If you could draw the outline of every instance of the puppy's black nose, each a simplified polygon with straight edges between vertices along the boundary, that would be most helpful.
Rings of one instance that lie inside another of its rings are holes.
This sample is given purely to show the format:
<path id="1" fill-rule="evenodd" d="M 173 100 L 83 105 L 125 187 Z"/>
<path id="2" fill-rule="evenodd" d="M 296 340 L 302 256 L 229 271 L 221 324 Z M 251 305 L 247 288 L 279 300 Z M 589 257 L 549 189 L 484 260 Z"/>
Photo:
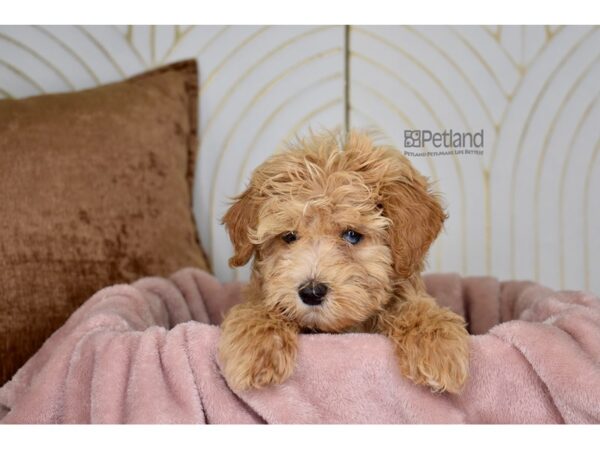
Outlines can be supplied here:
<path id="1" fill-rule="evenodd" d="M 310 281 L 310 282 L 300 287 L 298 292 L 301 299 L 305 304 L 313 306 L 318 305 L 322 303 L 324 298 L 328 291 L 328 288 L 326 284 L 314 281 Z"/>

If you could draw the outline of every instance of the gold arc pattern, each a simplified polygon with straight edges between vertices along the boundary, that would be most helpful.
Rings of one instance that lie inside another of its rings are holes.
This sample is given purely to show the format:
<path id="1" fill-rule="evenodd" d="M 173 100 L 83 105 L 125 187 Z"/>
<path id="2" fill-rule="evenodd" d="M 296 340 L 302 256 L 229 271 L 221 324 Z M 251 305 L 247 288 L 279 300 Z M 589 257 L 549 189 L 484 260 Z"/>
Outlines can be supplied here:
<path id="1" fill-rule="evenodd" d="M 440 129 L 444 127 L 443 123 L 431 105 L 415 87 L 411 85 L 403 78 L 386 65 L 364 55 L 350 51 L 351 57 L 363 60 L 390 76 L 407 89 L 414 95 L 428 112 L 436 124 Z M 462 252 L 461 256 L 462 264 L 462 272 L 466 274 L 467 260 L 466 243 L 467 227 L 465 203 L 465 191 L 464 180 L 461 166 L 456 155 L 452 155 L 452 160 L 457 176 L 461 200 L 460 205 L 461 231 L 461 244 Z"/>
<path id="2" fill-rule="evenodd" d="M 90 41 L 106 58 L 110 62 L 121 78 L 126 78 L 126 74 L 111 54 L 109 50 L 98 40 L 96 38 L 86 27 L 82 26 L 76 26 Z M 142 61 L 146 67 L 146 63 Z"/>
<path id="3" fill-rule="evenodd" d="M 69 79 L 51 62 L 46 58 L 34 50 L 29 47 L 25 44 L 14 39 L 13 38 L 2 33 L 0 33 L 0 40 L 4 40 L 32 55 L 36 59 L 43 63 L 55 73 L 67 86 L 69 88 L 73 90 L 75 87 Z"/>
<path id="4" fill-rule="evenodd" d="M 410 26 L 407 26 L 406 29 L 434 48 L 443 58 L 446 61 L 451 65 L 462 78 L 476 97 L 482 109 L 485 113 L 488 119 L 489 123 L 494 124 L 495 122 L 493 115 L 478 89 L 474 86 L 472 82 L 456 62 L 451 58 L 432 40 L 417 30 Z"/>
<path id="5" fill-rule="evenodd" d="M 129 49 L 131 49 L 133 53 L 136 57 L 141 67 L 148 68 L 150 67 L 143 57 L 138 49 L 135 45 L 133 41 L 133 27 L 131 26 L 128 27 L 128 31 L 124 34 L 115 26 L 112 27 L 116 30 L 117 35 L 121 37 L 125 42 Z M 115 64 L 116 64 L 116 61 L 111 61 Z"/>
<path id="6" fill-rule="evenodd" d="M 529 132 L 533 115 L 539 109 L 539 105 L 548 89 L 551 81 L 562 68 L 580 46 L 596 29 L 592 28 L 571 46 L 571 48 L 548 75 L 544 80 L 542 87 L 529 110 L 523 127 L 519 128 L 519 138 L 515 156 L 513 161 L 511 174 L 516 174 L 520 162 L 524 141 Z M 510 223 L 510 257 L 511 277 L 515 278 L 517 275 L 515 270 L 516 250 L 516 239 L 515 222 L 513 218 Z M 516 197 L 516 183 L 512 183 L 510 187 L 510 210 L 513 211 Z M 534 273 L 539 275 L 539 267 L 534 267 Z M 534 266 L 535 266 L 536 256 L 534 253 Z"/>
<path id="7" fill-rule="evenodd" d="M 36 89 L 36 94 L 41 94 L 46 93 L 43 87 L 28 75 L 22 71 L 17 67 L 7 62 L 0 58 L 0 65 L 6 67 L 10 71 L 24 80 L 34 88 Z"/>
<path id="8" fill-rule="evenodd" d="M 236 120 L 233 121 L 234 125 L 228 132 L 225 138 L 224 143 L 217 162 L 216 172 L 218 172 L 223 162 L 226 158 L 228 150 L 230 146 L 230 141 L 242 122 L 242 118 L 247 115 L 250 110 L 272 89 L 280 82 L 300 68 L 323 58 L 340 53 L 341 49 L 337 48 L 322 51 L 299 61 L 278 74 L 271 79 L 258 90 L 244 108 L 241 113 L 237 115 Z M 245 152 L 245 160 L 250 152 Z M 303 92 L 307 89 L 303 88 L 299 92 Z M 313 82 L 311 86 L 316 87 Z M 214 193 L 214 184 L 212 190 Z M 297 97 L 298 93 L 293 96 Z"/>
<path id="9" fill-rule="evenodd" d="M 565 217 L 564 213 L 565 193 L 565 182 L 569 165 L 572 160 L 572 155 L 575 141 L 580 135 L 581 129 L 586 125 L 590 114 L 600 103 L 600 92 L 598 92 L 585 110 L 581 119 L 578 123 L 576 128 L 572 135 L 565 160 L 562 166 L 561 174 L 559 184 L 559 207 L 558 211 L 559 215 L 559 237 L 560 251 L 558 260 L 560 267 L 560 285 L 561 289 L 565 289 L 565 279 L 564 275 L 565 267 L 565 240 L 564 229 Z M 583 255 L 584 274 L 589 274 L 589 270 L 586 254 Z M 584 275 L 586 289 L 590 280 Z M 585 229 L 585 225 L 586 221 L 584 219 L 584 225 L 583 236 L 587 236 Z M 587 168 L 593 166 L 594 158 L 593 156 L 591 163 Z M 600 142 L 600 136 L 596 142 L 596 147 Z M 539 213 L 539 207 L 536 213 L 536 218 Z M 537 185 L 536 187 L 536 195 L 538 192 Z"/>
<path id="10" fill-rule="evenodd" d="M 321 52 L 301 60 L 289 68 L 285 70 L 270 80 L 258 91 L 233 122 L 234 124 L 225 137 L 214 171 L 215 175 L 219 173 L 223 164 L 226 159 L 230 146 L 230 142 L 244 118 L 259 100 L 263 96 L 278 83 L 301 67 L 328 56 L 332 54 L 339 53 L 340 49 L 335 48 L 330 50 Z M 218 177 L 214 177 L 211 184 L 210 207 L 210 214 L 214 217 L 216 213 L 216 204 L 215 185 Z M 209 238 L 212 243 L 212 232 Z"/>
<path id="11" fill-rule="evenodd" d="M 280 102 L 266 118 L 263 122 L 260 127 L 255 133 L 248 146 L 248 151 L 245 152 L 236 178 L 237 182 L 237 191 L 242 192 L 244 180 L 243 175 L 247 170 L 249 159 L 254 153 L 257 144 L 262 135 L 263 135 L 276 117 L 286 108 L 297 99 L 323 85 L 331 81 L 342 78 L 343 76 L 342 72 L 337 72 L 319 79 L 314 82 L 300 89 L 290 97 L 285 98 L 284 101 Z"/>
<path id="12" fill-rule="evenodd" d="M 259 67 L 265 64 L 271 57 L 284 50 L 291 45 L 302 40 L 302 39 L 333 28 L 334 27 L 316 27 L 302 33 L 296 34 L 281 43 L 269 51 L 239 75 L 233 83 L 233 87 L 221 98 L 215 107 L 202 131 L 204 136 L 208 134 L 225 106 L 229 100 L 238 89 L 242 82 L 246 79 Z M 213 216 L 215 207 L 214 184 L 214 179 L 211 183 L 209 210 L 212 218 Z M 246 38 L 240 46 L 230 52 L 230 55 L 237 53 L 253 39 Z M 217 158 L 216 165 L 220 167 L 224 158 L 224 152 L 220 151 Z M 208 242 L 213 242 L 212 227 L 208 227 Z M 227 64 L 227 58 L 218 63 L 221 68 Z M 201 87 L 201 93 L 206 91 L 206 84 L 203 91 Z M 210 249 L 208 254 L 212 254 L 212 249 Z M 252 36 L 256 36 L 255 32 Z"/>
<path id="13" fill-rule="evenodd" d="M 77 61 L 91 77 L 98 86 L 102 83 L 99 78 L 92 68 L 88 65 L 82 57 L 74 51 L 75 50 L 52 33 L 42 26 L 34 25 L 33 27 L 42 33 L 47 37 L 58 45 Z"/>
<path id="14" fill-rule="evenodd" d="M 498 76 L 493 69 L 485 59 L 479 52 L 472 43 L 455 28 L 450 28 L 451 33 L 458 38 L 467 49 L 474 55 L 489 74 L 493 79 L 498 89 L 507 97 L 513 93 L 511 92 L 506 92 L 502 85 Z M 510 58 L 508 58 L 515 68 L 517 67 L 514 61 Z M 502 52 L 508 57 L 508 53 Z M 504 50 L 503 47 L 499 47 Z"/>
<path id="15" fill-rule="evenodd" d="M 347 126 L 361 116 L 373 123 L 378 122 L 352 99 L 351 85 L 380 104 L 390 114 L 414 128 L 411 112 L 394 103 L 383 87 L 371 84 L 350 68 L 358 61 L 373 67 L 411 92 L 438 125 L 443 126 L 436 109 L 436 101 L 445 101 L 468 132 L 473 111 L 462 108 L 460 95 L 450 89 L 445 74 L 431 68 L 426 60 L 405 45 L 394 30 L 382 34 L 374 27 L 346 27 L 342 33 L 322 34 L 321 41 L 306 59 L 315 59 L 324 52 L 343 53 L 349 63 L 328 63 L 333 69 L 317 79 L 296 85 L 265 114 L 257 128 L 246 131 L 244 122 L 270 90 L 302 67 L 302 60 L 281 71 L 273 70 L 274 55 L 289 50 L 293 44 L 310 45 L 306 38 L 339 26 L 295 27 L 269 41 L 269 48 L 247 67 L 240 68 L 236 60 L 273 27 L 245 27 L 159 26 L 71 26 L 109 63 L 100 67 L 54 26 L 31 26 L 31 36 L 21 40 L 22 35 L 0 25 L 0 67 L 12 75 L 0 81 L 0 99 L 45 93 L 56 89 L 39 73 L 27 73 L 16 54 L 45 67 L 71 91 L 82 84 L 75 72 L 65 71 L 62 58 L 71 58 L 71 64 L 77 64 L 95 85 L 100 85 L 110 67 L 122 79 L 132 70 L 141 71 L 170 61 L 174 57 L 197 57 L 206 76 L 200 86 L 205 123 L 201 125 L 201 136 L 210 135 L 219 146 L 213 168 L 216 174 L 223 170 L 235 135 L 242 131 L 249 134 L 248 146 L 240 152 L 240 161 L 236 161 L 234 184 L 239 186 L 260 140 L 274 132 L 275 119 L 301 97 L 339 82 L 339 93 L 291 119 L 284 140 L 298 133 L 318 117 L 338 117 L 341 125 L 347 113 Z M 518 251 L 532 251 L 534 277 L 539 280 L 542 242 L 539 233 L 541 219 L 539 201 L 545 193 L 542 179 L 554 136 L 563 130 L 562 112 L 566 104 L 570 104 L 583 83 L 592 81 L 589 74 L 600 58 L 600 45 L 594 50 L 590 40 L 600 37 L 600 27 L 549 26 L 530 32 L 526 26 L 470 27 L 447 27 L 452 43 L 445 43 L 425 27 L 397 27 L 412 35 L 428 49 L 430 58 L 436 58 L 452 69 L 473 96 L 473 108 L 479 108 L 495 134 L 487 160 L 479 159 L 484 209 L 485 273 L 491 274 L 496 260 L 492 250 L 494 206 L 492 200 L 498 188 L 505 185 L 510 210 L 516 206 L 516 183 L 496 179 L 500 136 L 508 131 L 513 106 L 540 62 L 548 64 L 548 58 L 560 43 L 565 54 L 540 77 L 540 87 L 528 102 L 525 120 L 515 130 L 516 149 L 510 162 L 512 178 L 531 150 L 523 147 L 536 132 L 534 188 L 530 194 L 534 203 L 533 218 L 534 242 L 531 250 L 516 248 L 516 222 L 514 217 L 507 221 L 509 241 L 506 254 L 509 273 L 517 278 L 515 259 Z M 558 200 L 559 239 L 557 250 L 560 278 L 554 287 L 565 287 L 565 265 L 581 267 L 586 288 L 600 290 L 600 274 L 595 273 L 599 265 L 588 245 L 599 243 L 591 224 L 598 224 L 599 197 L 590 190 L 600 174 L 600 138 L 586 146 L 586 163 L 581 200 L 571 198 L 567 187 L 569 173 L 577 151 L 573 146 L 591 133 L 591 114 L 600 99 L 599 93 L 575 104 L 576 122 L 569 130 L 569 145 L 559 159 Z M 386 61 L 379 58 L 376 45 L 367 56 L 355 50 L 355 39 L 369 39 L 402 56 L 444 93 L 445 99 L 431 100 Z M 447 199 L 462 211 L 458 229 L 462 251 L 460 268 L 464 273 L 469 266 L 466 244 L 473 211 L 466 211 L 467 193 L 464 178 L 470 176 L 474 167 L 465 169 L 455 156 L 452 163 L 459 188 L 456 199 Z M 577 262 L 565 249 L 570 245 L 566 231 L 566 204 L 580 200 L 584 211 L 582 235 L 577 243 L 584 253 Z M 229 119 L 220 116 L 243 81 L 258 69 L 267 73 L 264 83 L 258 85 L 249 100 Z M 463 69 L 445 45 L 460 45 L 487 78 L 490 88 L 498 90 L 504 103 L 492 104 L 469 68 Z M 538 130 L 536 120 L 545 97 L 552 94 L 552 86 L 559 81 L 567 84 L 561 102 Z M 207 200 L 210 204 L 207 230 L 210 239 L 203 237 L 213 258 L 223 257 L 212 238 L 215 202 L 221 193 L 212 178 Z M 562 67 L 569 65 L 576 52 L 584 50 L 596 58 L 576 70 L 572 77 L 557 79 Z M 226 52 L 207 64 L 202 56 L 224 41 L 231 43 Z M 483 29 L 487 45 L 494 45 L 497 59 L 481 53 L 483 48 L 475 39 Z M 234 80 L 222 94 L 213 85 L 226 73 Z M 435 270 L 445 270 L 440 245 L 435 252 Z M 45 52 L 42 37 L 54 43 L 56 52 Z M 426 163 L 437 180 L 436 162 L 427 157 Z M 136 60 L 132 66 L 123 59 L 124 51 Z M 503 70 L 512 70 L 510 82 L 503 78 Z M 199 161 L 205 160 L 201 141 Z M 344 88 L 344 77 L 348 77 L 349 85 Z M 205 200 L 193 204 L 202 207 Z"/>
<path id="16" fill-rule="evenodd" d="M 267 62 L 274 55 L 284 50 L 290 45 L 301 40 L 302 38 L 324 31 L 333 27 L 323 27 L 321 28 L 313 29 L 309 31 L 292 37 L 284 41 L 279 45 L 269 51 L 238 76 L 233 83 L 233 87 L 221 98 L 211 114 L 203 131 L 205 135 L 212 127 L 214 122 L 229 99 L 237 90 L 241 83 L 256 69 Z M 205 84 L 203 89 L 201 86 L 201 95 L 207 88 Z M 223 66 L 226 64 L 223 61 Z"/>
<path id="17" fill-rule="evenodd" d="M 234 47 L 208 74 L 208 76 L 204 79 L 201 87 L 200 88 L 200 92 L 208 88 L 215 78 L 216 76 L 223 68 L 236 54 L 253 41 L 272 27 L 270 26 L 263 26 L 249 36 L 245 38 L 242 42 Z"/>
<path id="18" fill-rule="evenodd" d="M 534 197 L 534 222 L 535 246 L 534 254 L 535 260 L 534 266 L 535 270 L 534 275 L 536 279 L 539 279 L 540 249 L 539 235 L 535 232 L 540 227 L 540 214 L 539 201 L 541 193 L 540 189 L 542 170 L 552 133 L 556 130 L 556 124 L 559 119 L 564 108 L 572 97 L 578 87 L 600 60 L 600 54 L 577 78 L 574 83 L 570 86 L 569 90 L 554 114 L 549 126 L 545 134 L 541 153 L 536 162 Z M 595 102 L 600 94 L 596 94 L 586 109 L 582 118 L 578 123 L 569 146 L 565 152 L 566 154 L 565 161 L 562 165 L 561 175 L 559 183 L 561 194 L 559 200 L 559 215 L 562 209 L 562 189 L 564 185 L 564 179 L 573 148 L 573 143 L 576 136 Z M 561 244 L 561 251 L 559 259 L 559 265 L 561 266 L 560 277 L 560 286 L 564 289 L 564 246 Z M 559 225 L 564 220 L 562 214 L 559 218 Z"/>

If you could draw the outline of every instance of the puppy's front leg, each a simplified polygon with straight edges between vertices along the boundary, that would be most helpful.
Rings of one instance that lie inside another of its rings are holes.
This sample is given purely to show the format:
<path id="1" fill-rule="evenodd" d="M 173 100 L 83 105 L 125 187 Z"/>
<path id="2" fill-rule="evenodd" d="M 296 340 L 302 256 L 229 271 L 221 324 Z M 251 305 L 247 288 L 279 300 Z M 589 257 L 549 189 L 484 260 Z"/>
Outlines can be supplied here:
<path id="1" fill-rule="evenodd" d="M 399 299 L 380 319 L 381 332 L 387 336 L 394 342 L 402 373 L 416 383 L 427 385 L 435 391 L 459 392 L 467 379 L 469 359 L 469 337 L 463 318 L 448 309 L 439 307 L 431 297 L 424 293 L 413 293 L 405 299 Z"/>
<path id="2" fill-rule="evenodd" d="M 230 310 L 222 324 L 222 332 L 219 351 L 219 355 L 223 366 L 224 375 L 231 387 L 240 390 L 281 383 L 292 374 L 297 354 L 297 342 L 299 329 L 296 324 L 285 320 L 276 314 L 266 310 L 263 305 L 247 302 L 235 306 Z"/>

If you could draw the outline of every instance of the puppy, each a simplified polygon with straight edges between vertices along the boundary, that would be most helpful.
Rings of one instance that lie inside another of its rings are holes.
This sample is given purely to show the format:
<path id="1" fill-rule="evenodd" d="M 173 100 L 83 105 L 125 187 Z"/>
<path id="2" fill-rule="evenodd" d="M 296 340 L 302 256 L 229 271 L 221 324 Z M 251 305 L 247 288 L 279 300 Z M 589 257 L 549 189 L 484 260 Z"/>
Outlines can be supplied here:
<path id="1" fill-rule="evenodd" d="M 427 251 L 441 229 L 446 216 L 436 196 L 431 193 L 427 181 L 398 150 L 374 144 L 368 135 L 351 131 L 343 142 L 334 135 L 314 135 L 298 142 L 287 151 L 273 156 L 255 170 L 248 187 L 235 201 L 223 218 L 235 252 L 229 263 L 231 267 L 243 266 L 254 256 L 251 279 L 245 291 L 245 302 L 232 308 L 223 320 L 219 354 L 225 377 L 232 388 L 241 390 L 281 383 L 292 374 L 296 360 L 298 335 L 304 331 L 381 333 L 393 342 L 401 373 L 416 383 L 429 386 L 434 391 L 459 392 L 468 375 L 468 333 L 460 316 L 438 305 L 426 292 L 421 276 Z"/>

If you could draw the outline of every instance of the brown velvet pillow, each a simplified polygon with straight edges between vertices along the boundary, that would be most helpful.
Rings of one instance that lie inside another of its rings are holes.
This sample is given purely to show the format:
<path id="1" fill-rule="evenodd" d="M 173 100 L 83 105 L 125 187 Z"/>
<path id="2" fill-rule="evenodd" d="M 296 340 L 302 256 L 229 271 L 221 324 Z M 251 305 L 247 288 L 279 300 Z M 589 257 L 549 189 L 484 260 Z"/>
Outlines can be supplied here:
<path id="1" fill-rule="evenodd" d="M 146 73 L 125 81 L 79 92 L 0 101 L 0 385 L 7 381 L 82 302 L 99 289 L 115 283 L 131 281 L 143 276 L 169 274 L 184 266 L 208 267 L 198 239 L 191 209 L 191 192 L 197 140 L 197 71 L 195 61 L 185 61 Z"/>

